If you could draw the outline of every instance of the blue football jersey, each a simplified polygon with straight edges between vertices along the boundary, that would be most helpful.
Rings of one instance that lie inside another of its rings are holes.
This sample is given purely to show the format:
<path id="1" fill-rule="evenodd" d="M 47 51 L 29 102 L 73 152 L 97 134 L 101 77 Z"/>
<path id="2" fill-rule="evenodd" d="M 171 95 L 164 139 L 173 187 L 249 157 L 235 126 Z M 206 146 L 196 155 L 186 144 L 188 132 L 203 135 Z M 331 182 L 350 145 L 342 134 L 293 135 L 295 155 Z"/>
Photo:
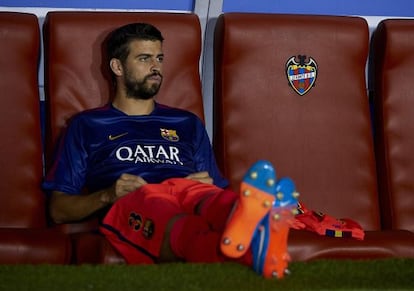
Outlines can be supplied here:
<path id="1" fill-rule="evenodd" d="M 149 183 L 158 183 L 166 179 L 174 177 L 184 177 L 192 173 L 203 171 L 208 171 L 217 186 L 224 188 L 228 185 L 227 180 L 222 177 L 216 163 L 209 139 L 203 123 L 194 113 L 170 107 L 156 103 L 152 113 L 144 116 L 129 116 L 109 104 L 102 107 L 82 112 L 74 116 L 65 131 L 56 153 L 55 161 L 51 169 L 45 178 L 43 185 L 44 189 L 77 194 L 82 192 L 85 187 L 91 192 L 110 187 L 124 172 L 140 176 Z"/>

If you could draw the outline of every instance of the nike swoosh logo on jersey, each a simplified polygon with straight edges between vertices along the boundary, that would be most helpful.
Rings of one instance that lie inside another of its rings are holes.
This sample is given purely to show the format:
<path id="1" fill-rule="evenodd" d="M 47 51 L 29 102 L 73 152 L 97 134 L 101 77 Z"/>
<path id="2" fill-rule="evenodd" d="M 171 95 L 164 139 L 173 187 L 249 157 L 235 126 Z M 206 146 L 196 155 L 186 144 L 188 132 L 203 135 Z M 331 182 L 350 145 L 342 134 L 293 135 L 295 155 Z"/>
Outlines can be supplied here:
<path id="1" fill-rule="evenodd" d="M 119 138 L 128 134 L 128 132 L 126 132 L 116 135 L 112 135 L 112 134 L 108 136 L 108 139 L 111 141 L 115 140 Z"/>

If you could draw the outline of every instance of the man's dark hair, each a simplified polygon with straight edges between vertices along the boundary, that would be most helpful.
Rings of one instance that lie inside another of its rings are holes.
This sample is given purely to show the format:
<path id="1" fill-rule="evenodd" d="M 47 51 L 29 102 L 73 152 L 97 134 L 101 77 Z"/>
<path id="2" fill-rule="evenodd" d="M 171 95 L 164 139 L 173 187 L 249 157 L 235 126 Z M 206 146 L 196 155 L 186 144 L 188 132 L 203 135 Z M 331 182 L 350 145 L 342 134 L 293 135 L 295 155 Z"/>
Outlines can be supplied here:
<path id="1" fill-rule="evenodd" d="M 160 31 L 154 26 L 150 24 L 146 23 L 132 23 L 123 26 L 113 31 L 109 36 L 107 40 L 107 54 L 108 60 L 115 58 L 119 59 L 124 64 L 129 54 L 129 43 L 134 40 L 138 40 L 163 41 L 164 39 Z"/>

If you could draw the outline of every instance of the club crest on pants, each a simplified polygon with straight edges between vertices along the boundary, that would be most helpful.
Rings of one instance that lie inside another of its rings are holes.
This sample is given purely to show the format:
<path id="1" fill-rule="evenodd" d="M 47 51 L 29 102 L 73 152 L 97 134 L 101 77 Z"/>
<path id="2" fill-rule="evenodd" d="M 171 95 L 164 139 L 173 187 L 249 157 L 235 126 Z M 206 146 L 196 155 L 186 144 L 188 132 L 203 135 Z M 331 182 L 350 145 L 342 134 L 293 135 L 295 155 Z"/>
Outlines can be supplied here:
<path id="1" fill-rule="evenodd" d="M 131 212 L 129 215 L 128 220 L 128 224 L 134 231 L 138 231 L 141 229 L 142 223 L 142 217 L 138 214 L 134 213 L 136 212 Z"/>
<path id="2" fill-rule="evenodd" d="M 151 239 L 153 235 L 155 230 L 155 226 L 153 221 L 150 219 L 146 219 L 143 226 L 142 232 L 143 236 L 147 239 Z"/>
<path id="3" fill-rule="evenodd" d="M 318 67 L 316 62 L 311 56 L 307 60 L 305 55 L 299 55 L 297 56 L 292 56 L 286 63 L 286 74 L 290 85 L 296 93 L 302 96 L 309 92 L 315 84 L 318 72 Z"/>

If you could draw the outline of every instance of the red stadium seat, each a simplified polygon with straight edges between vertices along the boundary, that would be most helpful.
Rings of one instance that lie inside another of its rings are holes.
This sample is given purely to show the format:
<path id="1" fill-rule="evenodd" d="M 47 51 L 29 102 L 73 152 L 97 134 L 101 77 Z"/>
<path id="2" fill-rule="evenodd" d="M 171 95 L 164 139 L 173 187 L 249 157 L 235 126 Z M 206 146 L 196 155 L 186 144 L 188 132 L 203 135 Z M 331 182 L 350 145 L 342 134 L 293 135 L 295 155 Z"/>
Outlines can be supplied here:
<path id="1" fill-rule="evenodd" d="M 369 36 L 367 23 L 363 18 L 333 16 L 226 13 L 219 17 L 215 33 L 214 145 L 216 156 L 224 175 L 230 179 L 232 187 L 236 190 L 244 173 L 251 163 L 259 159 L 269 159 L 275 166 L 279 176 L 289 176 L 295 181 L 302 200 L 308 207 L 341 218 L 350 218 L 359 222 L 366 231 L 365 240 L 359 241 L 351 239 L 323 237 L 306 231 L 293 231 L 288 241 L 293 260 L 307 260 L 319 258 L 365 258 L 414 256 L 412 233 L 404 231 L 382 231 L 381 224 L 373 140 L 368 99 L 366 87 L 365 70 L 369 47 Z"/>
<path id="2" fill-rule="evenodd" d="M 1 101 L 3 105 L 0 110 L 0 121 L 2 125 L 0 129 L 0 159 L 2 183 L 0 185 L 0 264 L 15 264 L 19 263 L 32 264 L 62 264 L 70 262 L 71 247 L 69 237 L 57 231 L 47 227 L 45 203 L 45 196 L 40 187 L 43 173 L 41 127 L 39 107 L 38 67 L 40 43 L 39 23 L 36 16 L 32 14 L 9 12 L 0 12 L 0 53 L 2 57 L 0 61 L 1 78 L 0 83 Z"/>
<path id="3" fill-rule="evenodd" d="M 372 56 L 370 60 L 370 78 L 373 82 L 373 102 L 375 126 L 375 134 L 380 200 L 384 226 L 388 229 L 404 229 L 414 232 L 414 156 L 412 152 L 414 148 L 414 95 L 412 87 L 412 82 L 414 74 L 414 19 L 388 19 L 380 22 L 372 37 Z"/>
<path id="4" fill-rule="evenodd" d="M 166 57 L 164 64 L 164 79 L 162 87 L 156 98 L 158 102 L 192 111 L 204 120 L 203 103 L 201 93 L 201 85 L 199 71 L 199 60 L 201 52 L 201 29 L 198 17 L 194 14 L 167 13 L 109 12 L 51 12 L 46 15 L 44 30 L 45 62 L 45 81 L 47 116 L 48 121 L 46 127 L 46 149 L 45 157 L 47 166 L 52 162 L 52 150 L 61 131 L 70 117 L 77 112 L 102 105 L 109 101 L 111 94 L 109 86 L 110 82 L 108 67 L 104 62 L 103 45 L 104 39 L 110 31 L 124 24 L 135 22 L 150 22 L 160 29 L 164 37 L 164 52 Z M 83 223 L 66 225 L 62 227 L 75 238 L 76 263 L 91 262 L 119 262 L 123 261 L 109 246 L 102 238 L 94 236 L 89 230 L 97 228 L 96 220 L 89 220 Z M 95 255 L 90 249 L 96 250 Z"/>

